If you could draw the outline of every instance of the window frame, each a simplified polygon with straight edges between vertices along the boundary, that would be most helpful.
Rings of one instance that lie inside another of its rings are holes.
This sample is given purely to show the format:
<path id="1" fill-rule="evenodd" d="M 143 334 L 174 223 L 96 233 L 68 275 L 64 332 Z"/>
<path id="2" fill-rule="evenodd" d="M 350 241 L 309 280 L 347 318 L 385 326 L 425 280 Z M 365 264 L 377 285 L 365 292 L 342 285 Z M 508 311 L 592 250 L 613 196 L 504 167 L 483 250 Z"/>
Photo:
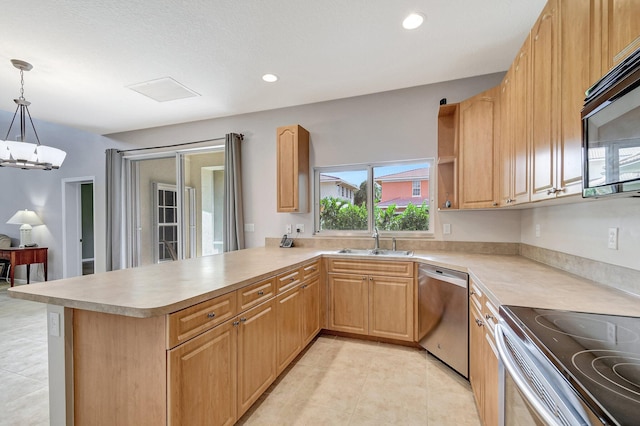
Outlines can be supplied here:
<path id="1" fill-rule="evenodd" d="M 412 197 L 421 197 L 421 181 L 419 180 L 413 180 L 412 183 Z M 416 188 L 418 193 L 416 195 Z M 416 186 L 416 182 L 417 184 L 417 189 Z"/>
<path id="2" fill-rule="evenodd" d="M 414 164 L 428 164 L 429 172 L 429 216 L 428 231 L 395 231 L 379 230 L 380 235 L 390 237 L 406 237 L 435 238 L 435 220 L 434 213 L 435 169 L 436 163 L 434 158 L 421 158 L 419 159 L 375 162 L 332 166 L 318 166 L 313 168 L 313 198 L 314 236 L 333 237 L 344 237 L 371 236 L 374 231 L 374 207 L 373 203 L 374 197 L 374 169 L 378 167 L 397 166 L 404 166 Z M 320 176 L 323 172 L 328 174 L 366 169 L 367 173 L 367 201 L 368 211 L 367 230 L 320 230 L 320 196 L 321 192 L 320 181 Z"/>

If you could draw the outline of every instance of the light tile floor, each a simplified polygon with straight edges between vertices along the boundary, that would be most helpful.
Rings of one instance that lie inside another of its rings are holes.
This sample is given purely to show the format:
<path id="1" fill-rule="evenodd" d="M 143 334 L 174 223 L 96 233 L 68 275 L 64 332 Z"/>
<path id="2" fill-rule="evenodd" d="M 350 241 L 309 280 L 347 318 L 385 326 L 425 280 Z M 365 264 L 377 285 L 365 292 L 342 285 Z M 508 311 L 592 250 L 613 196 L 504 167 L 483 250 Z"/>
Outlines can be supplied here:
<path id="1" fill-rule="evenodd" d="M 421 350 L 392 345 L 323 335 L 317 338 L 291 365 L 239 421 L 241 425 L 431 425 L 480 426 L 469 383 L 435 358 Z M 0 426 L 48 425 L 48 382 L 46 316 L 46 305 L 9 298 L 4 284 L 0 286 Z"/>
<path id="2" fill-rule="evenodd" d="M 8 284 L 0 284 L 0 414 L 0 425 L 23 426 L 49 425 L 48 386 L 47 336 L 46 313 L 46 305 L 38 303 L 9 298 L 7 293 Z"/>

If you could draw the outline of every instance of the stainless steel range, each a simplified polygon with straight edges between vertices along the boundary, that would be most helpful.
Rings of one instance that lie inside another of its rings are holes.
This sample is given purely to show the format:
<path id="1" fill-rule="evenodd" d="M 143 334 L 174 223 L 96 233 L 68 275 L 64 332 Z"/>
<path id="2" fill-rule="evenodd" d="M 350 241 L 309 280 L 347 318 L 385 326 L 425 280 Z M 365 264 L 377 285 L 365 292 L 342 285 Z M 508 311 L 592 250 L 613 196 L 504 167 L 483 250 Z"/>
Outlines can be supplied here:
<path id="1" fill-rule="evenodd" d="M 496 332 L 500 356 L 508 373 L 505 391 L 505 425 L 518 424 L 518 404 L 512 400 L 510 386 L 517 387 L 532 415 L 530 424 L 573 425 L 640 425 L 640 318 L 510 306 L 504 306 L 499 309 L 502 318 Z"/>

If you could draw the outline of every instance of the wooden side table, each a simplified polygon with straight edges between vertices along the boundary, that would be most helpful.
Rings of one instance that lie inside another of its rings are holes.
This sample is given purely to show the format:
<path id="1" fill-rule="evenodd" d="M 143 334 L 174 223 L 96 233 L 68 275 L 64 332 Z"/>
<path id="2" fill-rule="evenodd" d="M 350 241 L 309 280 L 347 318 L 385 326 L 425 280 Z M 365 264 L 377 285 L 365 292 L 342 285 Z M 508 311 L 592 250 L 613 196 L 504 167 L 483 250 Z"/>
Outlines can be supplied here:
<path id="1" fill-rule="evenodd" d="M 14 279 L 15 267 L 19 265 L 26 265 L 27 269 L 27 282 L 29 285 L 30 279 L 30 265 L 36 263 L 42 263 L 44 266 L 44 278 L 47 282 L 47 272 L 48 248 L 44 247 L 29 247 L 21 248 L 14 247 L 8 248 L 0 249 L 0 259 L 5 259 L 11 262 L 10 274 L 11 287 L 14 287 Z"/>

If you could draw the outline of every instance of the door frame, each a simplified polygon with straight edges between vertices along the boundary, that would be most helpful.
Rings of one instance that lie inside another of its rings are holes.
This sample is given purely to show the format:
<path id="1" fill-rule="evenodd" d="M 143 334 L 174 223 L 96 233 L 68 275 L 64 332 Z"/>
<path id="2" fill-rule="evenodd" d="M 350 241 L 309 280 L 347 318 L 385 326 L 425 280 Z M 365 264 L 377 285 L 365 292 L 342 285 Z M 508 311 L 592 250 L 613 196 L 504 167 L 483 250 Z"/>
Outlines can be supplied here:
<path id="1" fill-rule="evenodd" d="M 96 227 L 95 202 L 95 176 L 84 176 L 82 177 L 64 178 L 61 180 L 62 192 L 62 258 L 63 262 L 62 275 L 63 278 L 73 277 L 82 275 L 82 249 L 80 241 L 82 237 L 81 202 L 81 184 L 92 184 L 94 235 L 94 253 L 96 253 L 96 245 L 95 231 Z"/>

